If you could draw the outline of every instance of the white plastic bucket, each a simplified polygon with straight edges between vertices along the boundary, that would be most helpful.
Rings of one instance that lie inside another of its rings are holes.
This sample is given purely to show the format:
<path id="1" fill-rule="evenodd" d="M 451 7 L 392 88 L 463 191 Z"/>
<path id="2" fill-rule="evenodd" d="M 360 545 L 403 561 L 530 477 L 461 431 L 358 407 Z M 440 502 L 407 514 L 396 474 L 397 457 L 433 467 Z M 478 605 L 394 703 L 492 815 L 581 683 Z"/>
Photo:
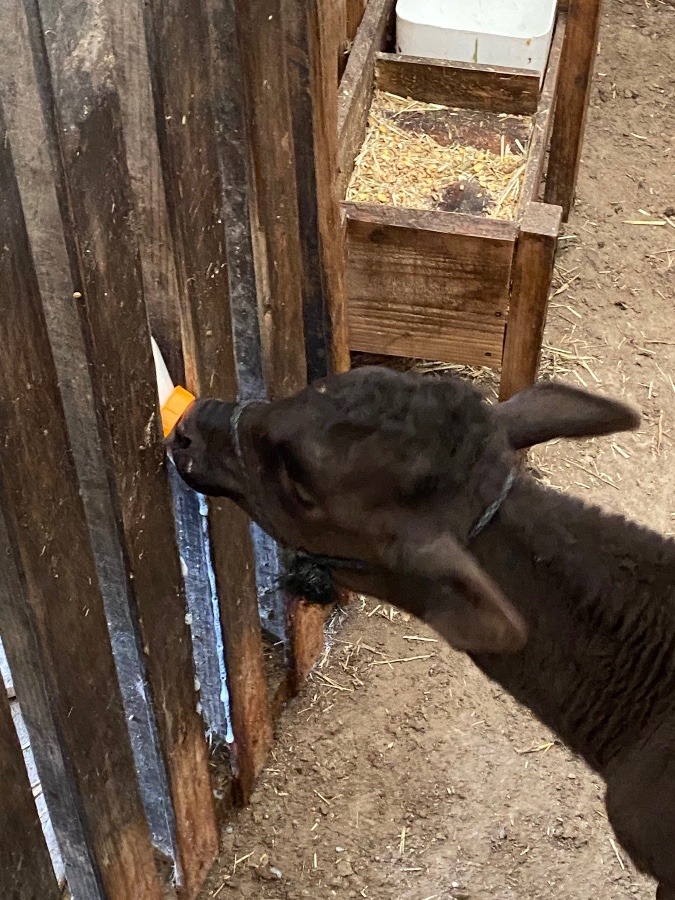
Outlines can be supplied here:
<path id="1" fill-rule="evenodd" d="M 557 0 L 447 0 L 396 0 L 397 51 L 406 55 L 525 69 L 537 72 L 542 78 L 546 66 L 555 20 Z"/>

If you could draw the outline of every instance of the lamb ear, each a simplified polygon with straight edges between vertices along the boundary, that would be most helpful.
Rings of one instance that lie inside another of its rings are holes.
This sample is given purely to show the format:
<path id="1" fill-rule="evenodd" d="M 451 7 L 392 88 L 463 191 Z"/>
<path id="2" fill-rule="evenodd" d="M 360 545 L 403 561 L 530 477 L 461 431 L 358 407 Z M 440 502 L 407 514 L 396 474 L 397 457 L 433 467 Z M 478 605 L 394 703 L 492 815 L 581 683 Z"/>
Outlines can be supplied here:
<path id="1" fill-rule="evenodd" d="M 523 619 L 488 574 L 482 570 L 473 557 L 448 534 L 444 534 L 423 544 L 405 541 L 405 549 L 394 565 L 402 573 L 401 586 L 407 583 L 416 594 L 412 608 L 417 607 L 414 611 L 456 649 L 473 653 L 502 653 L 515 652 L 523 647 L 527 638 L 527 628 Z M 390 560 L 381 559 L 386 566 L 392 565 Z"/>
<path id="2" fill-rule="evenodd" d="M 512 447 L 517 450 L 529 447 L 558 437 L 579 438 L 596 436 L 634 429 L 639 426 L 641 417 L 638 411 L 622 402 L 588 392 L 565 384 L 552 382 L 540 382 L 521 391 L 508 400 L 494 407 L 493 412 L 496 419 L 505 427 Z"/>

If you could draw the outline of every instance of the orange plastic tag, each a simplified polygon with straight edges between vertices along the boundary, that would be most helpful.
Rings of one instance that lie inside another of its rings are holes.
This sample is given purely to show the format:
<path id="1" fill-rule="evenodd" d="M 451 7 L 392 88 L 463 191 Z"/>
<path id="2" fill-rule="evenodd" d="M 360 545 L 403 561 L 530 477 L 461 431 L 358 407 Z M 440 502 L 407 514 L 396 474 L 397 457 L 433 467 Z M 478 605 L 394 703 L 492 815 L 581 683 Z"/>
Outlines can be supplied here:
<path id="1" fill-rule="evenodd" d="M 169 435 L 180 418 L 189 407 L 194 402 L 195 398 L 192 394 L 181 386 L 176 386 L 173 391 L 161 409 L 161 413 L 163 433 L 165 438 Z"/>

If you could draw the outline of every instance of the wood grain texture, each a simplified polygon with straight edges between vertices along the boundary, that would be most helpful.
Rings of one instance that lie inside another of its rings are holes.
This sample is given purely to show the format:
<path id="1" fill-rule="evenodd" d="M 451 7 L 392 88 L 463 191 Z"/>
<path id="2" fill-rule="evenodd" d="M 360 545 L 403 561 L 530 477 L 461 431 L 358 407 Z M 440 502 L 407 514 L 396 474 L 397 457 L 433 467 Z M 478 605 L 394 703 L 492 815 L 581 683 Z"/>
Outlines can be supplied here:
<path id="1" fill-rule="evenodd" d="M 0 338 L 6 352 L 0 355 L 0 391 L 5 438 L 0 449 L 0 500 L 12 556 L 3 560 L 22 593 L 3 614 L 3 640 L 20 691 L 21 667 L 19 648 L 37 649 L 39 662 L 29 657 L 23 664 L 37 664 L 71 775 L 94 868 L 93 898 L 99 896 L 98 880 L 106 897 L 128 900 L 129 896 L 159 900 L 161 894 L 149 833 L 136 780 L 133 759 L 89 536 L 51 353 L 38 282 L 33 267 L 4 121 L 0 121 Z M 49 741 L 50 731 L 39 738 Z"/>
<path id="2" fill-rule="evenodd" d="M 350 322 L 350 341 L 352 349 L 367 352 L 441 360 L 454 363 L 497 366 L 500 362 L 513 252 L 517 231 L 514 224 L 433 211 L 418 211 L 344 203 L 343 207 L 347 218 L 347 286 Z"/>
<path id="3" fill-rule="evenodd" d="M 349 365 L 343 282 L 342 234 L 334 189 L 336 161 L 336 52 L 338 33 L 334 4 L 267 0 L 260 4 L 235 3 L 237 35 L 246 95 L 254 187 L 254 247 L 267 395 L 273 398 L 292 394 L 309 380 Z M 318 642 L 322 641 L 322 628 L 315 635 Z M 293 644 L 294 625 L 288 637 Z"/>
<path id="4" fill-rule="evenodd" d="M 339 85 L 338 106 L 338 195 L 341 199 L 345 196 L 348 183 L 352 173 L 355 159 L 364 140 L 369 112 L 372 100 L 374 81 L 374 62 L 376 52 L 386 49 L 396 0 L 369 0 L 351 50 L 345 71 Z"/>
<path id="5" fill-rule="evenodd" d="M 422 58 L 397 54 L 377 53 L 375 59 L 375 84 L 378 89 L 429 103 L 437 103 L 451 107 L 481 110 L 519 115 L 532 115 L 536 111 L 539 95 L 539 75 L 530 71 Z"/>
<path id="6" fill-rule="evenodd" d="M 156 387 L 143 294 L 143 273 L 137 241 L 135 203 L 126 159 L 121 104 L 116 85 L 119 75 L 110 41 L 111 26 L 103 4 L 88 4 L 85 17 L 77 0 L 60 3 L 44 0 L 40 4 L 59 126 L 60 155 L 68 191 L 82 294 L 79 306 L 91 366 L 92 386 L 99 417 L 99 428 L 133 593 L 175 813 L 179 873 L 186 897 L 196 894 L 217 850 L 217 839 L 205 741 L 194 692 L 194 668 L 181 573 L 174 538 L 174 522 L 159 430 Z"/>
<path id="7" fill-rule="evenodd" d="M 344 279 L 344 244 L 336 186 L 337 160 L 337 71 L 332 62 L 341 21 L 334 14 L 334 6 L 314 1 L 299 4 L 292 0 L 285 0 L 284 12 L 288 86 L 293 133 L 300 230 L 303 313 L 307 378 L 310 382 L 331 372 L 348 370 L 350 362 Z M 291 689 L 296 691 L 316 661 L 323 646 L 326 611 L 317 617 L 315 610 L 304 603 L 289 609 L 288 626 Z"/>
<path id="8" fill-rule="evenodd" d="M 291 695 L 297 694 L 322 652 L 324 645 L 324 626 L 332 608 L 310 604 L 298 597 L 289 597 L 288 606 L 289 631 L 292 636 L 290 647 L 290 669 L 289 686 Z"/>
<path id="9" fill-rule="evenodd" d="M 188 390 L 207 396 L 213 389 L 212 378 L 228 386 L 229 394 L 236 393 L 232 326 L 228 311 L 229 282 L 221 204 L 221 189 L 208 53 L 194 53 L 194 47 L 207 48 L 208 34 L 203 8 L 178 0 L 146 3 L 146 30 L 156 111 L 155 121 L 160 148 L 178 280 L 183 353 Z"/>
<path id="10" fill-rule="evenodd" d="M 582 148 L 584 131 L 598 41 L 602 6 L 602 0 L 568 0 L 566 34 L 561 57 L 558 94 L 552 132 L 545 192 L 545 202 L 562 206 L 564 222 L 568 218 L 573 202 Z"/>
<path id="11" fill-rule="evenodd" d="M 305 384 L 307 368 L 304 347 L 302 252 L 300 233 L 293 124 L 289 98 L 285 37 L 283 16 L 284 0 L 266 0 L 253 4 L 240 0 L 235 0 L 236 26 L 248 115 L 254 189 L 254 237 L 258 284 L 258 298 L 267 390 L 271 398 L 288 396 Z"/>
<path id="12" fill-rule="evenodd" d="M 530 203 L 521 221 L 514 262 L 512 290 L 505 337 L 499 399 L 504 401 L 536 380 L 547 310 L 556 246 L 562 218 L 562 208 L 541 203 Z"/>
<path id="13" fill-rule="evenodd" d="M 252 266 L 247 187 L 249 180 L 247 159 L 242 158 L 243 125 L 237 99 L 242 89 L 235 42 L 233 12 L 229 4 L 211 3 L 196 7 L 181 0 L 151 4 L 148 20 L 159 135 L 179 270 L 185 289 L 180 297 L 183 320 L 190 323 L 184 330 L 184 350 L 190 388 L 198 395 L 234 401 L 239 397 L 258 396 L 264 388 L 260 360 L 260 336 L 255 303 L 255 273 Z M 246 803 L 271 746 L 271 727 L 262 662 L 262 647 L 253 551 L 248 521 L 233 504 L 225 501 L 209 501 L 209 531 L 223 637 L 234 742 L 233 753 L 237 797 Z M 247 372 L 243 393 L 240 386 L 242 366 Z M 194 54 L 194 46 L 203 46 L 205 53 Z"/>
<path id="14" fill-rule="evenodd" d="M 7 900 L 58 900 L 61 893 L 54 874 L 18 738 L 14 726 L 8 700 L 4 690 L 0 690 L 0 782 L 3 794 L 0 806 L 0 895 Z"/>
<path id="15" fill-rule="evenodd" d="M 330 21 L 330 31 L 333 39 L 325 45 L 326 58 L 325 67 L 333 72 L 335 79 L 332 86 L 336 89 L 346 65 L 350 41 L 347 36 L 347 5 L 346 0 L 332 0 L 327 4 L 321 4 L 321 15 Z"/>
<path id="16" fill-rule="evenodd" d="M 87 836 L 76 784 L 70 764 L 66 764 L 65 749 L 57 727 L 49 687 L 43 676 L 41 649 L 24 596 L 21 575 L 17 569 L 4 518 L 0 514 L 0 632 L 4 637 L 4 647 L 11 669 L 14 688 L 21 699 L 21 709 L 42 787 L 64 862 L 66 875 L 71 891 L 94 900 L 103 900 L 100 881 Z"/>
<path id="17" fill-rule="evenodd" d="M 86 352 L 74 292 L 75 249 L 60 214 L 59 195 L 65 193 L 53 161 L 57 159 L 56 127 L 49 113 L 50 105 L 40 100 L 49 96 L 49 78 L 41 48 L 42 37 L 37 16 L 28 17 L 22 0 L 7 0 L 8 26 L 0 35 L 0 91 L 3 97 L 17 182 L 41 296 L 93 550 L 100 583 L 104 586 L 103 597 L 144 803 L 155 845 L 168 856 L 173 854 L 172 818 L 165 768 L 161 757 L 138 635 L 129 581 L 108 484 L 108 474 L 100 443 Z M 57 831 L 63 831 L 63 818 L 56 816 Z"/>
<path id="18" fill-rule="evenodd" d="M 345 19 L 346 37 L 348 45 L 353 42 L 363 19 L 368 0 L 345 0 Z"/>
<path id="19" fill-rule="evenodd" d="M 345 371 L 350 366 L 344 283 L 343 236 L 336 187 L 337 161 L 337 114 L 336 71 L 331 62 L 331 49 L 335 43 L 335 21 L 324 4 L 315 1 L 301 4 L 288 0 L 284 11 L 289 93 L 293 129 L 300 229 L 303 309 L 307 379 L 311 381 L 333 371 Z"/>
<path id="20" fill-rule="evenodd" d="M 138 231 L 138 240 L 145 302 L 153 332 L 176 383 L 185 383 L 185 374 L 181 349 L 181 333 L 182 323 L 179 307 L 179 291 L 171 229 L 167 209 L 164 181 L 160 160 L 147 46 L 143 20 L 144 5 L 123 0 L 111 0 L 104 5 L 110 24 L 110 38 L 121 76 L 117 81 L 128 169 L 134 194 Z"/>
<path id="21" fill-rule="evenodd" d="M 518 219 L 523 215 L 529 203 L 540 200 L 542 184 L 553 120 L 553 114 L 557 95 L 562 49 L 564 44 L 566 24 L 566 16 L 562 14 L 558 16 L 549 53 L 548 62 L 537 110 L 533 118 L 532 127 L 528 150 L 527 164 L 519 198 L 517 215 Z"/>

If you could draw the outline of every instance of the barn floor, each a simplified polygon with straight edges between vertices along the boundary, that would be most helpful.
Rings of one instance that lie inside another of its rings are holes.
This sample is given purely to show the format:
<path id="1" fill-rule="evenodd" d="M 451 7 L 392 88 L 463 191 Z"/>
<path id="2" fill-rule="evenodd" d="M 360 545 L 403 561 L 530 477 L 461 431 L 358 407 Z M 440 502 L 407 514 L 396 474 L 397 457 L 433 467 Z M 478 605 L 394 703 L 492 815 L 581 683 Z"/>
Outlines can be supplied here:
<path id="1" fill-rule="evenodd" d="M 433 641 L 421 626 L 371 602 L 350 611 L 319 669 L 281 719 L 279 743 L 250 808 L 232 814 L 219 861 L 203 897 L 287 900 L 360 897 L 414 900 L 449 898 L 480 900 L 618 900 L 653 897 L 653 887 L 634 870 L 614 843 L 605 817 L 600 783 L 532 718 L 490 683 L 462 656 Z M 674 0 L 607 0 L 577 205 L 562 242 L 546 342 L 546 367 L 571 381 L 630 398 L 645 411 L 641 432 L 587 443 L 546 446 L 533 459 L 546 481 L 665 532 L 675 532 L 675 227 L 627 224 L 625 220 L 658 219 L 675 215 L 675 42 Z"/>

